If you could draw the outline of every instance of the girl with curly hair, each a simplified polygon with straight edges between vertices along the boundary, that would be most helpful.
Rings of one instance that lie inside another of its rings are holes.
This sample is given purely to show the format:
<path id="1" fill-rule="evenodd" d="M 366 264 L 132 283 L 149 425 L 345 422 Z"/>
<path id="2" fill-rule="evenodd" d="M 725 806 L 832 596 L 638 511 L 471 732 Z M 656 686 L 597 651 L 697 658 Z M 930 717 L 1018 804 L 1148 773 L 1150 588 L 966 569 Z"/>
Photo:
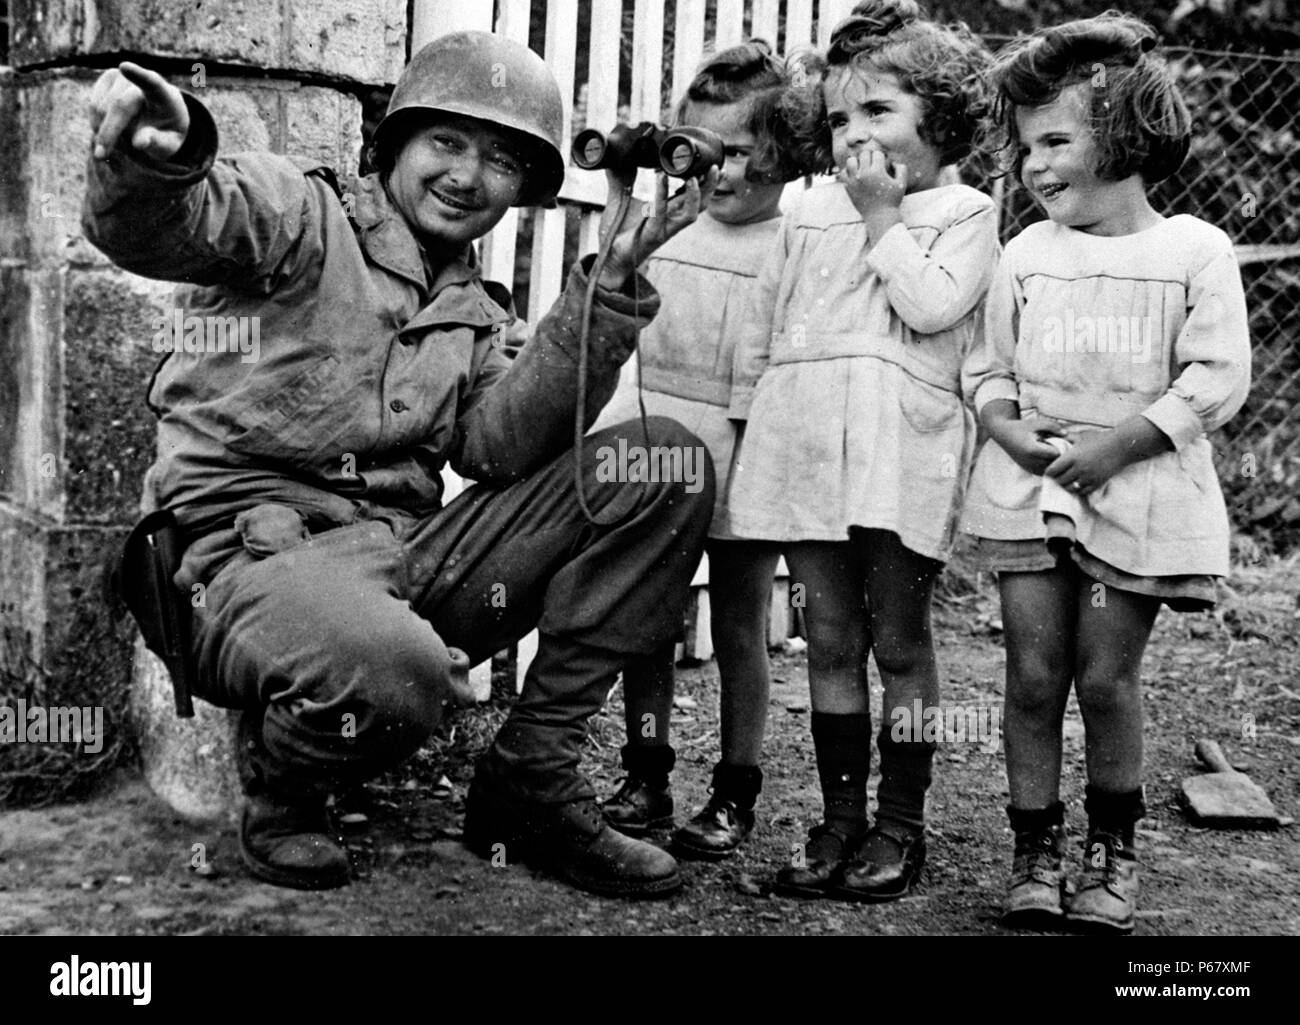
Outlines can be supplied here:
<path id="1" fill-rule="evenodd" d="M 1190 118 L 1167 67 L 1154 51 L 1155 32 L 1138 20 L 1112 13 L 1040 31 L 1001 54 L 995 71 L 996 113 L 1009 165 L 1048 217 L 1010 241 L 989 293 L 985 343 L 971 353 L 964 384 L 990 437 L 976 463 L 963 528 L 976 536 L 980 564 L 998 573 L 1007 651 L 1004 727 L 1014 859 L 1006 910 L 1008 924 L 1041 927 L 1068 921 L 1083 930 L 1132 931 L 1139 887 L 1133 828 L 1143 814 L 1141 659 L 1161 603 L 1181 612 L 1212 607 L 1216 578 L 1228 573 L 1229 525 L 1206 434 L 1233 417 L 1248 394 L 1250 359 L 1246 304 L 1232 244 L 1223 231 L 1189 214 L 1166 216 L 1151 207 L 1146 189 L 1177 171 L 1189 148 Z M 1082 873 L 1071 901 L 1063 867 L 1064 807 L 1060 799 L 1063 714 L 1073 685 L 1085 725 L 1087 838 Z"/>
<path id="2" fill-rule="evenodd" d="M 731 525 L 738 535 L 778 544 L 791 570 L 793 594 L 804 605 L 812 702 L 812 732 L 825 815 L 776 876 L 778 893 L 873 902 L 897 899 L 911 890 L 925 861 L 924 809 L 935 745 L 913 713 L 938 706 L 940 684 L 929 623 L 933 581 L 951 553 L 975 431 L 960 394 L 960 366 L 975 338 L 980 310 L 998 255 L 996 216 L 990 198 L 962 184 L 941 184 L 941 170 L 970 154 L 984 113 L 987 52 L 963 26 L 947 28 L 924 19 L 911 0 L 859 4 L 833 34 L 822 79 L 801 123 L 807 160 L 835 173 L 837 180 L 813 187 L 787 212 L 756 289 L 756 314 L 743 319 L 731 413 L 748 421 L 730 492 Z M 885 693 L 878 741 L 882 766 L 875 823 L 869 827 L 866 803 L 872 732 L 866 660 L 873 653 Z"/>

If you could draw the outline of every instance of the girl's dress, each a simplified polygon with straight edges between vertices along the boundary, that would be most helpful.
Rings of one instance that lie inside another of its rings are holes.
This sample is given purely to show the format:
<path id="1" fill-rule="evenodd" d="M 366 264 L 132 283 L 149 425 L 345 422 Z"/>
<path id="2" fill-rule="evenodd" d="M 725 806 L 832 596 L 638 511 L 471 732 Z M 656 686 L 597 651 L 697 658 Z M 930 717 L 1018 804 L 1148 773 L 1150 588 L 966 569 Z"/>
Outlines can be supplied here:
<path id="1" fill-rule="evenodd" d="M 980 306 L 996 265 L 999 251 L 995 210 L 990 198 L 962 184 L 949 185 L 906 195 L 899 209 L 904 223 L 890 227 L 870 252 L 866 224 L 839 182 L 810 188 L 788 212 L 755 292 L 755 315 L 743 318 L 731 415 L 749 420 L 730 488 L 732 527 L 739 536 L 778 541 L 845 541 L 851 526 L 894 531 L 909 550 L 942 561 L 951 553 L 974 441 L 974 423 L 960 395 L 960 368 L 981 327 Z"/>
<path id="2" fill-rule="evenodd" d="M 727 482 L 736 447 L 738 425 L 728 418 L 735 344 L 760 266 L 773 246 L 780 224 L 780 216 L 752 224 L 735 226 L 717 222 L 705 212 L 697 221 L 669 240 L 646 261 L 644 272 L 661 296 L 660 312 L 642 333 L 638 348 L 643 396 L 647 414 L 672 418 L 697 435 L 711 454 L 717 477 L 717 496 L 710 538 L 731 538 L 726 502 Z M 616 391 L 592 430 L 639 417 L 636 356 L 623 368 Z"/>
<path id="3" fill-rule="evenodd" d="M 1206 434 L 1228 421 L 1244 403 L 1250 384 L 1250 346 L 1244 293 L 1231 241 L 1221 230 L 1193 216 L 1177 215 L 1138 233 L 1113 237 L 1095 236 L 1047 221 L 1034 224 L 1009 243 L 988 298 L 985 341 L 967 360 L 963 383 L 977 410 L 993 399 L 1017 400 L 1022 418 L 1053 417 L 1074 437 L 1142 414 L 1169 438 L 1175 449 L 1130 466 L 1079 501 L 1075 512 L 1073 558 L 1088 573 L 1115 586 L 1165 598 L 1176 609 L 1184 598 L 1195 608 L 1214 598 L 1208 578 L 1228 573 L 1229 525 Z M 962 528 L 987 542 L 1037 541 L 1040 554 L 1045 531 L 1040 505 L 1041 479 L 1021 469 L 996 443 L 988 443 L 977 458 Z M 984 547 L 1014 557 L 1015 545 L 991 544 Z M 1042 569 L 1045 565 L 996 565 L 989 568 Z"/>

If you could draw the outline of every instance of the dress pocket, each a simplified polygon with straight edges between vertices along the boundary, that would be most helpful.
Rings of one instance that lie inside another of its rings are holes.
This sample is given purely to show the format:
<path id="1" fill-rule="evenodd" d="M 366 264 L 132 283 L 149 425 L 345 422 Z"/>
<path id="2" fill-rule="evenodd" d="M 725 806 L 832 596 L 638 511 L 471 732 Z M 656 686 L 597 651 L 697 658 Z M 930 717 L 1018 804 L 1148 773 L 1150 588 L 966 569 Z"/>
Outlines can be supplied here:
<path id="1" fill-rule="evenodd" d="M 904 372 L 902 379 L 900 403 L 903 414 L 913 429 L 922 433 L 934 433 L 946 430 L 960 423 L 962 418 L 962 404 L 959 397 L 950 392 L 921 381 Z"/>

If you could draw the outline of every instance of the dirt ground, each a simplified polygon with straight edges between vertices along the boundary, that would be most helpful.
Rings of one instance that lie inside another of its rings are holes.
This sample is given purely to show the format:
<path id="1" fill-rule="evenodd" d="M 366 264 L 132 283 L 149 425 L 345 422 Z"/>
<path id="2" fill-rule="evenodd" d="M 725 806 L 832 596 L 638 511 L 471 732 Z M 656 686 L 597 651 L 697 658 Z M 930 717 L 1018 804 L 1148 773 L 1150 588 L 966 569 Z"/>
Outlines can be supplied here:
<path id="1" fill-rule="evenodd" d="M 589 896 L 520 866 L 494 867 L 470 854 L 457 840 L 473 763 L 504 714 L 510 697 L 499 687 L 491 704 L 453 713 L 432 744 L 399 771 L 338 802 L 359 880 L 345 890 L 304 894 L 251 880 L 239 863 L 235 831 L 228 823 L 194 826 L 174 817 L 135 774 L 123 774 L 90 803 L 0 813 L 0 934 L 875 934 L 990 935 L 1004 932 L 997 920 L 1011 853 L 1004 809 L 1007 794 L 1001 751 L 980 743 L 941 743 L 929 807 L 929 864 L 916 894 L 895 904 L 867 907 L 827 901 L 800 902 L 768 895 L 769 880 L 819 816 L 804 656 L 790 650 L 776 655 L 759 828 L 734 859 L 718 864 L 683 862 L 685 889 L 667 900 L 631 903 Z M 1143 887 L 1138 935 L 1300 935 L 1300 827 L 1270 832 L 1212 831 L 1190 826 L 1177 802 L 1178 783 L 1196 770 L 1191 748 L 1198 737 L 1212 737 L 1269 792 L 1282 815 L 1297 814 L 1300 776 L 1300 557 L 1235 573 L 1232 596 L 1216 616 L 1161 614 L 1146 661 L 1148 815 L 1138 832 Z M 1003 663 L 997 605 L 989 580 L 977 592 L 945 599 L 935 610 L 945 704 L 1000 706 Z M 703 802 L 718 740 L 716 665 L 682 669 L 672 731 L 679 758 L 674 780 L 679 823 Z M 603 797 L 617 786 L 622 707 L 618 692 L 593 724 L 586 765 Z M 1075 842 L 1082 832 L 1083 727 L 1073 700 L 1065 726 L 1066 769 L 1063 787 Z M 207 874 L 193 870 L 195 844 L 203 844 Z"/>

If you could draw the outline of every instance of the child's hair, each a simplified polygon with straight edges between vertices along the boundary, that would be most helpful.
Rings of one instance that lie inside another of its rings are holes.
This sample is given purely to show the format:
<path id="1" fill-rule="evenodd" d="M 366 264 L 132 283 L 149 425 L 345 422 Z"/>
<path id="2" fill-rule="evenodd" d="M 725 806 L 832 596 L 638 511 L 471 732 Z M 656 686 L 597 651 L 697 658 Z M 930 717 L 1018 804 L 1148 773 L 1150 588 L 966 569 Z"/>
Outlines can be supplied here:
<path id="1" fill-rule="evenodd" d="M 1019 178 L 1023 164 L 1015 116 L 1018 107 L 1035 107 L 1054 102 L 1065 88 L 1078 84 L 1089 85 L 1091 127 L 1098 154 L 1095 172 L 1102 180 L 1119 181 L 1139 172 L 1146 183 L 1159 182 L 1176 172 L 1189 152 L 1191 117 L 1166 64 L 1154 51 L 1157 33 L 1146 23 L 1113 10 L 1104 14 L 1051 28 L 1014 42 L 998 55 L 992 78 L 995 93 L 994 110 L 1004 162 Z"/>
<path id="2" fill-rule="evenodd" d="M 749 181 L 789 182 L 807 172 L 797 160 L 788 140 L 789 131 L 781 115 L 783 98 L 791 84 L 791 66 L 774 52 L 765 40 L 752 40 L 723 50 L 706 59 L 698 68 L 676 110 L 675 119 L 680 124 L 691 104 L 726 105 L 743 102 L 749 105 L 745 125 L 754 137 L 756 145 L 749 159 L 746 176 Z"/>
<path id="3" fill-rule="evenodd" d="M 913 0 L 863 0 L 833 31 L 825 60 L 828 73 L 846 69 L 867 70 L 894 75 L 903 89 L 917 96 L 923 103 L 918 135 L 939 151 L 941 166 L 956 163 L 972 153 L 990 107 L 985 79 L 992 55 L 963 22 L 945 27 L 927 19 L 923 8 Z M 834 162 L 822 88 L 804 97 L 800 133 L 810 151 L 806 159 L 820 171 L 832 171 Z"/>
<path id="4" fill-rule="evenodd" d="M 870 41 L 889 34 L 906 26 L 927 18 L 925 10 L 914 0 L 864 0 L 856 4 L 847 18 L 834 28 L 826 59 L 831 66 L 842 66 L 848 64 L 854 55 L 870 46 Z"/>

